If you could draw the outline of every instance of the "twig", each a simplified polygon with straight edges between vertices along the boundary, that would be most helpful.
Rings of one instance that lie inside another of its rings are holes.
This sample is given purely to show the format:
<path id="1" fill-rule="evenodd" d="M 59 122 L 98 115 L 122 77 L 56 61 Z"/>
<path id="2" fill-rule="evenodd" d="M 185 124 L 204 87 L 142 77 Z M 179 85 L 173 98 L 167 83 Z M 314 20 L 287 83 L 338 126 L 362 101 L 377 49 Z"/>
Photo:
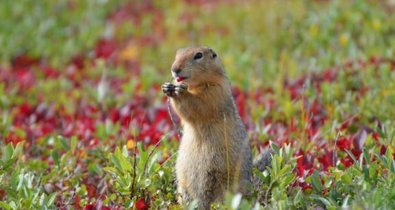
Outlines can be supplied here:
<path id="1" fill-rule="evenodd" d="M 137 147 L 134 147 L 134 152 L 133 157 L 134 155 L 133 166 L 133 177 L 132 181 L 131 192 L 130 199 L 132 199 L 134 194 L 135 187 L 136 175 L 136 164 L 137 154 L 136 156 L 137 152 Z"/>

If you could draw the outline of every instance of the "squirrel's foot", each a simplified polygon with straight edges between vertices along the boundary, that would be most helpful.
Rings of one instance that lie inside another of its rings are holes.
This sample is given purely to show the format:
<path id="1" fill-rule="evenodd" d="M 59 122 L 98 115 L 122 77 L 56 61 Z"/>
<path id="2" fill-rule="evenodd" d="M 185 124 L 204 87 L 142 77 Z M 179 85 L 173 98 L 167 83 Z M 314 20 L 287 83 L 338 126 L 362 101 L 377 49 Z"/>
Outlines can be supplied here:
<path id="1" fill-rule="evenodd" d="M 162 85 L 162 90 L 167 96 L 172 97 L 180 95 L 183 92 L 187 90 L 187 86 L 183 84 L 179 85 L 175 85 L 171 83 L 166 83 Z"/>

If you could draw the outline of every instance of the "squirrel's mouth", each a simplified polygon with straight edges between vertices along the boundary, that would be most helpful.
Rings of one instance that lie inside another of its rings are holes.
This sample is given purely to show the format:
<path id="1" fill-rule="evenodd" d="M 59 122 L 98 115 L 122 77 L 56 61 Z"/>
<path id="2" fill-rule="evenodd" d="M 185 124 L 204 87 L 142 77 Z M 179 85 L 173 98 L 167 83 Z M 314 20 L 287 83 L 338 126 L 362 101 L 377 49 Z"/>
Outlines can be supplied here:
<path id="1" fill-rule="evenodd" d="M 177 80 L 175 81 L 179 82 L 183 81 L 189 78 L 186 78 L 188 77 L 178 76 L 174 78 Z"/>

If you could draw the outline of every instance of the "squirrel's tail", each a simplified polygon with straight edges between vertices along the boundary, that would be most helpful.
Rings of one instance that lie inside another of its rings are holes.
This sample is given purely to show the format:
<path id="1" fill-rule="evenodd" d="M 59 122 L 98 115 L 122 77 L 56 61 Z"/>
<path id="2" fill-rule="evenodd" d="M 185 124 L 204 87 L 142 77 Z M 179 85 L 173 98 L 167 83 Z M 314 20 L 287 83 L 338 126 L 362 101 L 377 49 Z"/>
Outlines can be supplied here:
<path id="1" fill-rule="evenodd" d="M 273 150 L 269 148 L 266 148 L 259 154 L 255 157 L 253 162 L 253 166 L 259 169 L 259 171 L 263 171 L 268 167 L 270 167 L 273 153 Z"/>
<path id="2" fill-rule="evenodd" d="M 262 172 L 271 166 L 271 162 L 273 154 L 273 150 L 270 148 L 266 148 L 259 154 L 254 158 L 253 163 L 253 167 L 257 168 L 258 170 Z M 253 176 L 252 182 L 254 189 L 255 187 L 259 192 L 262 186 L 263 182 L 259 177 Z"/>

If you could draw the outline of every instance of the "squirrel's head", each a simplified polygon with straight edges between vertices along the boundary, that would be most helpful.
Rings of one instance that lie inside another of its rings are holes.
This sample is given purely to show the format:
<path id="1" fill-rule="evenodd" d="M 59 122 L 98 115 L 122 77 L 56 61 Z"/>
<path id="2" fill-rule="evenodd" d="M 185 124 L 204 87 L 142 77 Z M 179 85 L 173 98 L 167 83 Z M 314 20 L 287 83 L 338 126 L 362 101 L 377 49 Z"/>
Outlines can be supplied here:
<path id="1" fill-rule="evenodd" d="M 173 77 L 177 83 L 183 83 L 189 86 L 198 86 L 208 84 L 214 85 L 223 82 L 226 77 L 222 63 L 215 52 L 211 49 L 206 47 L 191 47 L 187 48 L 183 48 L 178 50 L 176 54 L 175 60 L 172 66 L 171 71 Z"/>

